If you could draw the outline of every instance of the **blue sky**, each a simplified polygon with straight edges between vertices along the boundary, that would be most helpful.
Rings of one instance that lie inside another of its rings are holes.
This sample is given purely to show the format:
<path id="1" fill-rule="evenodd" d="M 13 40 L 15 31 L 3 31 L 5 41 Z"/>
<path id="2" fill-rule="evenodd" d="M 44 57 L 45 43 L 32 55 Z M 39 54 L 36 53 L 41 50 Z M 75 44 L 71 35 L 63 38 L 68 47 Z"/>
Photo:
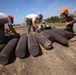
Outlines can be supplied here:
<path id="1" fill-rule="evenodd" d="M 44 18 L 45 19 L 49 17 L 54 16 L 60 15 L 61 10 L 64 6 L 65 7 L 69 8 L 69 11 L 73 11 L 76 10 L 76 0 L 0 0 L 0 12 L 2 12 L 8 15 L 8 14 L 12 14 L 15 18 L 15 23 L 23 23 L 24 21 L 24 17 L 29 14 L 39 14 L 39 13 L 43 14 Z"/>

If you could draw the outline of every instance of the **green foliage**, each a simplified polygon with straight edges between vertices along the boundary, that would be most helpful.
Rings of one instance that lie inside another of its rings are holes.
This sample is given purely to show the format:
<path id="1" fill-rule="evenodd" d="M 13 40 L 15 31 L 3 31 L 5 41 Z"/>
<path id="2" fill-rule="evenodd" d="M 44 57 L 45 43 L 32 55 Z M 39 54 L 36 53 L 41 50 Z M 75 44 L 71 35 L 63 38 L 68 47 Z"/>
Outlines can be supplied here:
<path id="1" fill-rule="evenodd" d="M 65 19 L 63 17 L 55 16 L 50 17 L 52 18 L 47 18 L 45 21 L 49 23 L 65 23 Z"/>

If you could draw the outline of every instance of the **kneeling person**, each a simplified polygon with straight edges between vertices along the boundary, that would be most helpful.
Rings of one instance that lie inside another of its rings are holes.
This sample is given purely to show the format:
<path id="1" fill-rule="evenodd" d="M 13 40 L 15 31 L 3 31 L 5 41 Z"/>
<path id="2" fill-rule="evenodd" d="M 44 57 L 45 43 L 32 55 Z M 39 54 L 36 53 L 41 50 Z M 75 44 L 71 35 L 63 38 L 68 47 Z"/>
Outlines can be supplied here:
<path id="1" fill-rule="evenodd" d="M 5 38 L 5 33 L 4 32 L 5 28 L 4 30 L 5 24 L 9 24 L 8 25 L 10 29 L 13 33 L 17 34 L 17 33 L 13 27 L 12 25 L 14 21 L 14 17 L 12 15 L 8 15 L 8 16 L 3 13 L 0 13 L 0 44 L 4 43 L 5 40 L 4 36 Z"/>
<path id="2" fill-rule="evenodd" d="M 69 30 L 74 32 L 75 36 L 72 40 L 71 38 L 71 41 L 76 41 L 76 12 L 72 13 L 69 13 L 69 12 L 68 8 L 63 8 L 61 14 L 65 17 L 66 21 L 66 26 L 68 30 L 69 28 Z"/>

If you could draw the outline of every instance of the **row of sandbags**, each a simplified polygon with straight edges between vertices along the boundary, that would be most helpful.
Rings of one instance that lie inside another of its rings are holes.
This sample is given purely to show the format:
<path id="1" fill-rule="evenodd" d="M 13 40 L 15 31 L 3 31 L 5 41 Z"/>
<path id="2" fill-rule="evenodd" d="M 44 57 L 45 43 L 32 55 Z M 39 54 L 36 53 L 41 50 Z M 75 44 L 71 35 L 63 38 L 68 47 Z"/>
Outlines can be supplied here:
<path id="1" fill-rule="evenodd" d="M 9 63 L 9 62 L 14 54 L 16 46 L 20 37 L 21 36 L 17 36 L 12 35 L 8 36 L 8 37 L 3 44 L 0 45 L 0 64 L 5 64 Z"/>
<path id="2" fill-rule="evenodd" d="M 26 56 L 27 52 L 28 50 L 30 54 L 30 55 L 34 56 L 38 56 L 40 52 L 41 49 L 39 44 L 41 44 L 46 50 L 47 48 L 47 50 L 52 48 L 52 44 L 55 40 L 56 41 L 61 44 L 64 45 L 68 45 L 68 39 L 70 39 L 74 36 L 72 32 L 64 31 L 66 30 L 62 29 L 53 28 L 50 30 L 45 30 L 39 33 L 35 32 L 36 33 L 29 33 L 28 37 L 26 34 L 23 34 L 20 38 L 16 37 L 15 37 L 9 41 L 1 51 L 0 54 L 0 64 L 5 64 L 9 63 L 10 60 L 14 54 L 19 58 L 24 58 Z"/>

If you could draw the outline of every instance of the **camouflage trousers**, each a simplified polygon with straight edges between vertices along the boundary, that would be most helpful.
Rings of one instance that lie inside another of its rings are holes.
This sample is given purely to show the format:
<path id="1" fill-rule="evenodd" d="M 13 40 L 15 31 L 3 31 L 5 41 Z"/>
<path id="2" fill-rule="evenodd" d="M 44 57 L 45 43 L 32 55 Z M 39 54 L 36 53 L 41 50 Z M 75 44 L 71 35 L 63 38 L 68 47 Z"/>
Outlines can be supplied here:
<path id="1" fill-rule="evenodd" d="M 28 35 L 31 31 L 31 26 L 33 30 L 35 33 L 36 27 L 35 29 L 32 25 L 32 20 L 31 19 L 27 19 L 26 17 L 26 22 L 28 31 Z"/>

